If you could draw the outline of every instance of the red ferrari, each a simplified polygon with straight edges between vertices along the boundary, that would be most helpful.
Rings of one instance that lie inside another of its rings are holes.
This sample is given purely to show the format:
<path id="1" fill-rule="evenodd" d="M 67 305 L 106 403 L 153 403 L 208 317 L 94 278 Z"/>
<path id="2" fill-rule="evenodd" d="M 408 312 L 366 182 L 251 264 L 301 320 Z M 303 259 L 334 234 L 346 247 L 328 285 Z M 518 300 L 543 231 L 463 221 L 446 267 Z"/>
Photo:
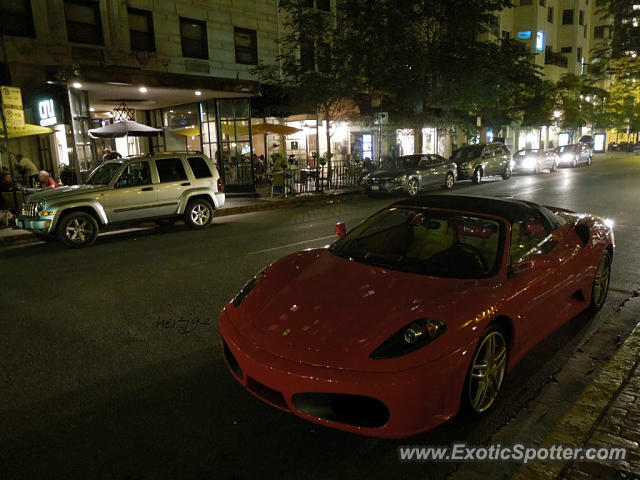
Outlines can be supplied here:
<path id="1" fill-rule="evenodd" d="M 327 248 L 306 250 L 281 258 L 253 277 L 219 315 L 225 361 L 236 380 L 261 400 L 313 422 L 361 434 L 380 437 L 407 437 L 432 428 L 453 417 L 462 407 L 480 415 L 494 404 L 506 374 L 534 345 L 584 309 L 601 309 L 608 291 L 615 242 L 609 220 L 520 200 L 446 195 L 431 195 L 398 202 L 381 210 L 347 233 L 342 223 L 335 226 L 339 239 Z"/>

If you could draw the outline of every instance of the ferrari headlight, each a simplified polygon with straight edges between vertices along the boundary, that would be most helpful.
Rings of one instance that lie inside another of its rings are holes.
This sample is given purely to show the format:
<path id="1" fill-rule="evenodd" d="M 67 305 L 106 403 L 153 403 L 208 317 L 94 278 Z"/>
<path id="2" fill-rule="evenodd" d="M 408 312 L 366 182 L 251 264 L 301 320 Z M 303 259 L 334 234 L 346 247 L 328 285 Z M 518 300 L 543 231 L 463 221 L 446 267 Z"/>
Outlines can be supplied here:
<path id="1" fill-rule="evenodd" d="M 422 318 L 412 322 L 395 333 L 368 356 L 372 359 L 388 359 L 400 357 L 415 351 L 421 348 L 434 340 L 445 332 L 446 328 L 446 324 L 439 320 L 431 318 Z"/>
<path id="2" fill-rule="evenodd" d="M 264 270 L 262 270 L 253 277 L 245 284 L 232 301 L 234 307 L 238 307 L 247 297 L 251 292 L 257 285 L 265 276 Z"/>

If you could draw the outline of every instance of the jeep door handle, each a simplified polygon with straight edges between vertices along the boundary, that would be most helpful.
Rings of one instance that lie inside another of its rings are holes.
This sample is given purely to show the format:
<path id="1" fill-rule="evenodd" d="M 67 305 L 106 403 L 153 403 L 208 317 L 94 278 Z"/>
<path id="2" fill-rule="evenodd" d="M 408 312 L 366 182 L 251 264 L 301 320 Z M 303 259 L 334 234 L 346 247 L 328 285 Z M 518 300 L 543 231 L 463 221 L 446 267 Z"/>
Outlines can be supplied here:
<path id="1" fill-rule="evenodd" d="M 142 191 L 152 191 L 153 189 L 153 187 L 145 187 L 140 190 Z"/>
<path id="2" fill-rule="evenodd" d="M 189 186 L 191 185 L 190 182 L 185 182 L 180 184 L 182 185 L 180 186 Z"/>

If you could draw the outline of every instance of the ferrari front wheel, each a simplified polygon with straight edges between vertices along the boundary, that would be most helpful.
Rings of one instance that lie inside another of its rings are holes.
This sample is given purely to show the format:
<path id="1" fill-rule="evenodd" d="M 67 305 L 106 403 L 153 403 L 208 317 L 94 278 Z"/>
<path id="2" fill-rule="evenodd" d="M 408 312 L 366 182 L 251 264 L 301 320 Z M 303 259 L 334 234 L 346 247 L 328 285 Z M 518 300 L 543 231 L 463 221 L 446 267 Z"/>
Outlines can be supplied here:
<path id="1" fill-rule="evenodd" d="M 609 287 L 610 282 L 611 258 L 609 251 L 603 250 L 593 282 L 591 300 L 589 308 L 590 312 L 595 312 L 601 309 L 605 302 Z"/>
<path id="2" fill-rule="evenodd" d="M 463 403 L 475 414 L 483 414 L 493 405 L 501 388 L 506 370 L 508 350 L 505 336 L 500 328 L 496 325 L 491 325 L 480 338 L 469 369 L 466 381 Z"/>

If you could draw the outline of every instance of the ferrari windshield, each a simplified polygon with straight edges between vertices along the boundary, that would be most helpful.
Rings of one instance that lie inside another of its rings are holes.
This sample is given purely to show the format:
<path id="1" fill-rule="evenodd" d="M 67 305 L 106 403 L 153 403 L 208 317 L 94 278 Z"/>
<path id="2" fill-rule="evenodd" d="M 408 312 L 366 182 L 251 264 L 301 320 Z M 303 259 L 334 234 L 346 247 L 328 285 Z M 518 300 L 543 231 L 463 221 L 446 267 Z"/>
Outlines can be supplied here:
<path id="1" fill-rule="evenodd" d="M 333 254 L 359 262 L 390 269 L 440 277 L 463 278 L 478 278 L 490 276 L 499 269 L 504 243 L 504 225 L 499 221 L 473 215 L 435 210 L 410 208 L 396 208 L 392 207 L 381 211 L 368 219 L 343 238 L 334 243 L 330 250 Z"/>
<path id="2" fill-rule="evenodd" d="M 119 162 L 109 162 L 102 164 L 92 171 L 85 183 L 89 185 L 108 185 L 114 176 L 119 170 L 122 164 Z"/>

